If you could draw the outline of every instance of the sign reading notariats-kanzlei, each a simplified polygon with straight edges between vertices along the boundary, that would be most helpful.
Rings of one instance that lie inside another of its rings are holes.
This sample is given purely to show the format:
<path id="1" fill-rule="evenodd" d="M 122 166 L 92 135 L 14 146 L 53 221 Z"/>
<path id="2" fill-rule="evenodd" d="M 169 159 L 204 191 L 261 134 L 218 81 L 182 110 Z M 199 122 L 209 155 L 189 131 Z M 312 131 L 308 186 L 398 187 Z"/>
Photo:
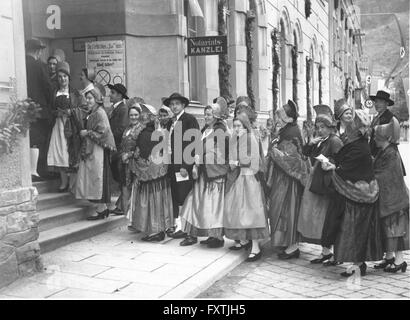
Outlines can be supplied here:
<path id="1" fill-rule="evenodd" d="M 188 43 L 188 56 L 214 55 L 227 54 L 227 36 L 208 36 L 206 37 L 196 37 L 187 39 Z"/>

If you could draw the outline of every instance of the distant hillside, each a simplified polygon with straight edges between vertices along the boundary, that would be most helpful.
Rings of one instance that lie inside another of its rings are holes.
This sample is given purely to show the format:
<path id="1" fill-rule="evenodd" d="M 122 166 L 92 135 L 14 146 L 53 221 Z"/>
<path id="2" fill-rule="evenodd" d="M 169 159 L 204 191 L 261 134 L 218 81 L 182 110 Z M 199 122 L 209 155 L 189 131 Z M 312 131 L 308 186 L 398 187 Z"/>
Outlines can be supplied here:
<path id="1" fill-rule="evenodd" d="M 372 75 L 378 76 L 383 72 L 386 76 L 392 70 L 398 60 L 400 51 L 401 41 L 399 30 L 395 18 L 391 15 L 361 15 L 361 28 L 365 35 L 363 43 L 363 48 L 364 52 L 370 59 L 370 68 Z M 409 78 L 409 69 L 408 65 L 409 59 L 409 0 L 393 0 L 389 1 L 381 0 L 353 0 L 354 4 L 358 5 L 362 14 L 371 13 L 395 13 L 399 21 L 405 43 L 406 56 L 395 71 L 394 76 L 398 71 L 402 70 L 390 84 L 389 89 L 394 90 L 395 104 L 391 109 L 401 121 L 409 119 L 408 105 L 406 99 L 406 91 L 409 88 L 404 88 L 402 78 Z"/>
<path id="2" fill-rule="evenodd" d="M 372 71 L 378 73 L 382 72 L 387 73 L 392 69 L 398 59 L 400 47 L 400 36 L 396 21 L 393 16 L 389 15 L 382 16 L 376 15 L 372 16 L 362 15 L 361 20 L 362 31 L 366 34 L 364 41 L 364 52 L 370 57 L 372 65 Z M 403 67 L 408 60 L 409 46 L 409 0 L 394 0 L 390 1 L 374 0 L 354 0 L 354 3 L 359 6 L 362 14 L 369 13 L 396 13 L 404 36 L 407 55 L 406 61 L 400 66 Z M 408 67 L 401 75 L 403 77 L 409 77 Z"/>

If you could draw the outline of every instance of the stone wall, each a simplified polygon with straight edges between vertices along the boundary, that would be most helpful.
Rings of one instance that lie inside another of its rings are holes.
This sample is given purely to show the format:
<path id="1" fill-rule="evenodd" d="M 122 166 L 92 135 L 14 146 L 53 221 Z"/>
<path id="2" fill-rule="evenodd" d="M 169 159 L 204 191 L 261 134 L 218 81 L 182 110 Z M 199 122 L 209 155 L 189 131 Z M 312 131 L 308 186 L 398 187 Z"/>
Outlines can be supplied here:
<path id="1" fill-rule="evenodd" d="M 29 275 L 42 269 L 42 263 L 40 257 L 40 249 L 38 241 L 39 232 L 38 229 L 39 215 L 36 211 L 37 195 L 37 189 L 33 187 L 22 188 L 11 190 L 4 190 L 0 192 L 0 287 L 7 285 L 22 276 Z"/>

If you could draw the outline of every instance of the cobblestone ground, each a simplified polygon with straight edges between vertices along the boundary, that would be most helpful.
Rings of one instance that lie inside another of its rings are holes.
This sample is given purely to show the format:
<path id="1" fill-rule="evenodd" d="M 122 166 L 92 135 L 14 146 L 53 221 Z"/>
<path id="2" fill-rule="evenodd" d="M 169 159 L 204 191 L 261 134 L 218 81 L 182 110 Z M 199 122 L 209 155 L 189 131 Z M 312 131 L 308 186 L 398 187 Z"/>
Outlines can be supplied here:
<path id="1" fill-rule="evenodd" d="M 197 297 L 199 298 L 226 299 L 410 299 L 410 272 L 391 274 L 373 269 L 374 262 L 367 262 L 368 270 L 366 277 L 354 276 L 347 279 L 340 276 L 347 264 L 331 267 L 310 264 L 310 260 L 320 255 L 320 246 L 302 244 L 300 258 L 283 261 L 278 259 L 273 249 L 269 247 L 265 248 L 262 259 L 254 263 L 248 263 L 244 262 L 220 280 L 215 283 L 207 290 Z M 405 260 L 410 263 L 410 251 L 406 251 Z"/>

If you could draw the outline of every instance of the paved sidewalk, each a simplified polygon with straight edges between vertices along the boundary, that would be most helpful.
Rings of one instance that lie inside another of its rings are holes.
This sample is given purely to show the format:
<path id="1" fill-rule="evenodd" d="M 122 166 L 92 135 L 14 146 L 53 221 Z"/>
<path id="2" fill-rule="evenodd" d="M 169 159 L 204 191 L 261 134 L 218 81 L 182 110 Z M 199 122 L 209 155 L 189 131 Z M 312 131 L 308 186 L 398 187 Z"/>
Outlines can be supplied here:
<path id="1" fill-rule="evenodd" d="M 199 298 L 226 299 L 410 299 L 410 269 L 405 273 L 390 274 L 373 269 L 374 263 L 368 262 L 368 274 L 364 277 L 342 278 L 339 273 L 343 272 L 347 264 L 331 267 L 310 264 L 310 260 L 318 256 L 321 250 L 319 246 L 305 244 L 301 245 L 301 258 L 283 261 L 278 259 L 272 249 L 268 247 L 264 251 L 264 255 L 261 260 L 253 264 L 243 263 L 199 296 Z M 410 262 L 410 251 L 406 251 L 405 260 Z"/>
<path id="2" fill-rule="evenodd" d="M 83 241 L 77 242 L 43 255 L 44 271 L 31 277 L 23 278 L 0 290 L 0 299 L 151 299 L 173 299 L 194 298 L 243 261 L 246 257 L 245 253 L 232 252 L 227 248 L 234 243 L 229 240 L 225 241 L 225 248 L 211 249 L 198 244 L 186 247 L 179 246 L 180 240 L 166 238 L 162 243 L 148 243 L 140 241 L 141 235 L 128 231 L 126 226 Z"/>

